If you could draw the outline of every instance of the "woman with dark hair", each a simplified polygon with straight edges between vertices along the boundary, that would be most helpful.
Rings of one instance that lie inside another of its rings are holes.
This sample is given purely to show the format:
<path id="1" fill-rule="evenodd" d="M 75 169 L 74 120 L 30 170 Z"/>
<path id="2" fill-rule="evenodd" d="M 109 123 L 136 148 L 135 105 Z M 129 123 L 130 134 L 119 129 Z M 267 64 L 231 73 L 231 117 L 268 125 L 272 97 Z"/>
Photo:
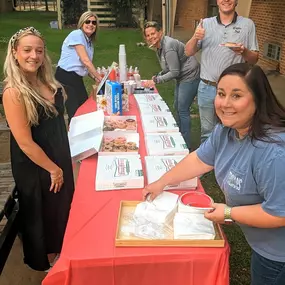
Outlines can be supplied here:
<path id="1" fill-rule="evenodd" d="M 77 29 L 71 32 L 65 39 L 62 46 L 60 59 L 59 60 L 55 76 L 58 81 L 63 85 L 67 94 L 66 108 L 68 115 L 68 120 L 69 122 L 74 115 L 77 109 L 89 98 L 83 81 L 84 76 L 88 75 L 96 81 L 100 82 L 101 78 L 92 62 L 93 58 L 94 50 L 93 42 L 95 41 L 97 35 L 99 22 L 97 15 L 94 12 L 88 11 L 82 14 L 78 22 Z"/>
<path id="2" fill-rule="evenodd" d="M 156 22 L 150 21 L 145 24 L 144 29 L 144 36 L 150 47 L 155 50 L 162 69 L 162 71 L 152 78 L 155 84 L 167 82 L 174 79 L 176 82 L 174 98 L 174 107 L 177 114 L 177 120 L 179 127 L 179 129 L 189 149 L 190 149 L 191 120 L 190 113 L 190 107 L 197 93 L 198 87 L 200 80 L 200 66 L 197 60 L 194 56 L 185 56 L 185 45 L 181 42 L 173 38 L 163 35 L 160 25 Z"/>
<path id="3" fill-rule="evenodd" d="M 245 63 L 241 63 L 230 66 L 222 73 L 218 83 L 215 104 L 216 113 L 220 121 L 209 138 L 196 151 L 191 153 L 183 160 L 157 181 L 147 186 L 143 191 L 144 198 L 150 193 L 152 199 L 162 192 L 166 185 L 171 185 L 203 174 L 214 169 L 217 182 L 225 194 L 226 204 L 216 203 L 212 204 L 213 210 L 205 213 L 205 217 L 210 220 L 222 224 L 229 221 L 235 221 L 241 228 L 252 250 L 251 269 L 251 285 L 285 285 L 285 279 L 285 174 L 285 110 L 276 98 L 264 73 L 259 66 L 251 66 Z"/>

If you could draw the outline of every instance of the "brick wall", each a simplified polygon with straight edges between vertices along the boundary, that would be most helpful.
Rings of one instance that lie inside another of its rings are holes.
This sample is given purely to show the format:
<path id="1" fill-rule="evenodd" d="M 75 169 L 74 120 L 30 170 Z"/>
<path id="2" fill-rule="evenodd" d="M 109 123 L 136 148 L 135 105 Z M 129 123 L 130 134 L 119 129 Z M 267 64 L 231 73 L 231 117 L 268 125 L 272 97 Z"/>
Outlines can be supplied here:
<path id="1" fill-rule="evenodd" d="M 249 17 L 255 22 L 260 51 L 259 64 L 264 67 L 269 69 L 280 70 L 280 73 L 285 74 L 285 0 L 252 0 L 252 3 Z M 264 50 L 264 43 L 269 42 L 281 45 L 281 58 L 280 62 L 275 61 L 267 58 L 263 56 Z"/>
<path id="2" fill-rule="evenodd" d="M 189 29 L 194 30 L 195 24 L 195 20 L 201 20 L 199 19 L 204 18 L 207 16 L 208 4 L 208 0 L 178 0 L 177 2 L 176 19 L 176 23 L 181 27 Z"/>

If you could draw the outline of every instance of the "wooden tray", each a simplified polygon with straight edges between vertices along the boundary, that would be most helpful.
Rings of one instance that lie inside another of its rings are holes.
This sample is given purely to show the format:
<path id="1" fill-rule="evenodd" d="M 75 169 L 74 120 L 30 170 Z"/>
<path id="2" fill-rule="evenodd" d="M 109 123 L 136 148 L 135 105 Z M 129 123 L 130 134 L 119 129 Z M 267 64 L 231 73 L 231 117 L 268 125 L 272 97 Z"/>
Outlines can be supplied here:
<path id="1" fill-rule="evenodd" d="M 131 217 L 135 210 L 137 204 L 141 202 L 138 201 L 121 201 L 120 210 L 119 210 L 115 244 L 117 248 L 118 247 L 178 247 L 224 247 L 225 243 L 224 237 L 220 227 L 218 224 L 214 224 L 216 235 L 215 240 L 191 240 L 173 239 L 173 232 L 168 239 L 159 240 L 149 239 L 143 239 L 138 237 L 125 235 L 125 234 L 121 232 L 121 227 L 127 223 L 128 217 Z"/>

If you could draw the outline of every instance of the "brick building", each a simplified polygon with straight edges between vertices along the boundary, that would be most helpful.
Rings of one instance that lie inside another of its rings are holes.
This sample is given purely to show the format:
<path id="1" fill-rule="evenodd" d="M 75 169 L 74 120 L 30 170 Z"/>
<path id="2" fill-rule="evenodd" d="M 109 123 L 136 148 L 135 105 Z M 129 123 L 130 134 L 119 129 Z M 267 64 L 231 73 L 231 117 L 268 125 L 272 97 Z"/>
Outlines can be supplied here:
<path id="1" fill-rule="evenodd" d="M 276 70 L 285 75 L 285 0 L 252 0 L 251 6 L 250 8 L 249 17 L 255 22 L 259 44 L 260 50 L 259 64 L 271 70 Z"/>
<path id="2" fill-rule="evenodd" d="M 237 8 L 238 14 L 250 18 L 255 22 L 260 49 L 259 64 L 265 68 L 271 70 L 276 70 L 285 75 L 285 0 L 239 0 Z M 189 29 L 189 33 L 193 32 L 200 18 L 209 17 L 216 15 L 218 11 L 216 0 L 177 0 L 177 5 L 175 19 L 175 25 L 185 29 Z M 155 9 L 154 18 L 159 21 L 161 20 L 159 10 L 161 11 L 161 1 L 155 0 Z"/>

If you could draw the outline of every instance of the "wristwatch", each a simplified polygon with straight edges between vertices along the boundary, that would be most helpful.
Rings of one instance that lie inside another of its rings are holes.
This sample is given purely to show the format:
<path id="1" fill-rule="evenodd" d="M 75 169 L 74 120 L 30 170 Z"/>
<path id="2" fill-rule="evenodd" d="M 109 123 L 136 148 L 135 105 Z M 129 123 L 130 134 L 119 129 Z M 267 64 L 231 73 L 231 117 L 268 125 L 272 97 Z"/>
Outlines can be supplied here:
<path id="1" fill-rule="evenodd" d="M 224 221 L 227 222 L 233 222 L 231 215 L 231 212 L 232 208 L 226 205 L 224 209 Z"/>

